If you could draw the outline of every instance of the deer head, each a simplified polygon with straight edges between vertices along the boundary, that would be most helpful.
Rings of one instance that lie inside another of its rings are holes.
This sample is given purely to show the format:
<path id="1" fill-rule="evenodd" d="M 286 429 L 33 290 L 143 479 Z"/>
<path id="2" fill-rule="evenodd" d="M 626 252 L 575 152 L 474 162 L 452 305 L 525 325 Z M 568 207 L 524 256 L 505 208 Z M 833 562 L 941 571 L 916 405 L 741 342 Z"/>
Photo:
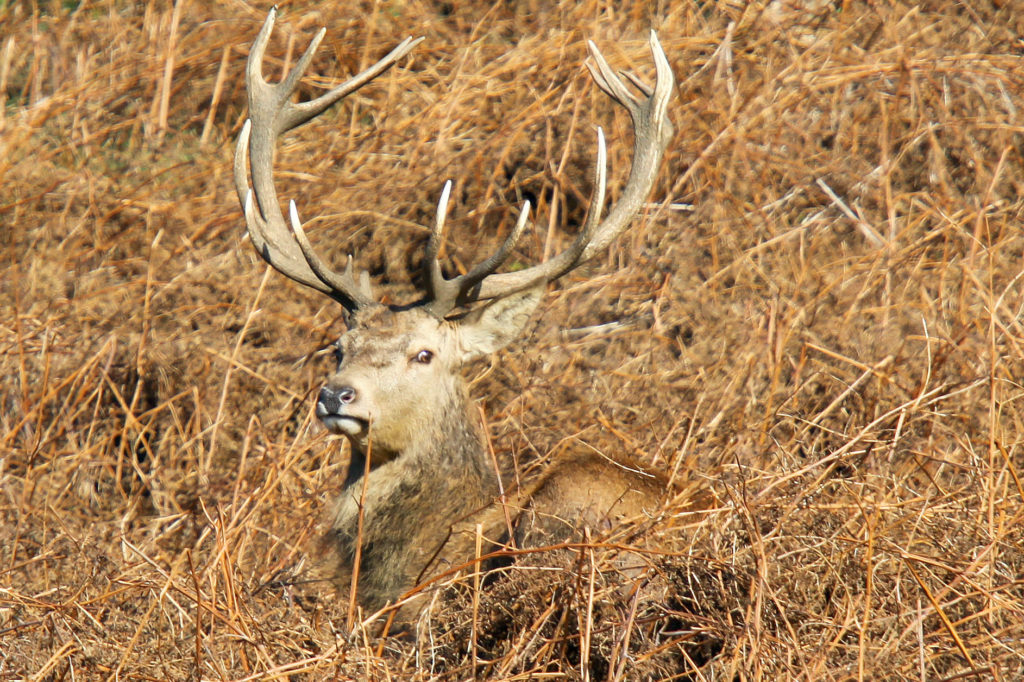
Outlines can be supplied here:
<path id="1" fill-rule="evenodd" d="M 252 243 L 262 257 L 279 272 L 338 301 L 347 311 L 348 330 L 338 342 L 339 367 L 318 396 L 317 415 L 331 431 L 346 435 L 357 450 L 365 453 L 372 442 L 374 465 L 415 449 L 418 443 L 443 438 L 437 414 L 459 409 L 466 402 L 459 368 L 467 361 L 501 348 L 517 336 L 540 300 L 546 285 L 602 252 L 631 222 L 650 192 L 664 152 L 673 132 L 666 112 L 674 81 L 670 66 L 653 31 L 649 40 L 657 72 L 653 89 L 631 74 L 623 74 L 641 94 L 634 95 L 611 69 L 595 45 L 589 42 L 589 69 L 596 84 L 631 115 L 635 133 L 633 161 L 627 184 L 606 217 L 601 217 L 606 185 L 606 153 L 603 132 L 598 128 L 594 191 L 588 216 L 570 247 L 547 261 L 515 272 L 498 272 L 528 225 L 529 201 L 523 205 L 516 224 L 497 251 L 464 273 L 446 279 L 437 256 L 442 237 L 451 184 L 445 183 L 425 255 L 426 295 L 421 301 L 402 307 L 386 307 L 374 300 L 367 273 L 354 277 L 351 258 L 343 271 L 333 270 L 318 257 L 305 236 L 294 202 L 289 203 L 289 221 L 284 219 L 273 181 L 272 160 L 277 136 L 308 121 L 387 70 L 423 39 L 406 39 L 373 66 L 312 101 L 294 103 L 289 100 L 325 33 L 321 30 L 283 82 L 272 86 L 262 77 L 262 61 L 277 12 L 271 11 L 252 47 L 246 70 L 250 115 L 239 136 L 234 161 L 235 184 Z"/>

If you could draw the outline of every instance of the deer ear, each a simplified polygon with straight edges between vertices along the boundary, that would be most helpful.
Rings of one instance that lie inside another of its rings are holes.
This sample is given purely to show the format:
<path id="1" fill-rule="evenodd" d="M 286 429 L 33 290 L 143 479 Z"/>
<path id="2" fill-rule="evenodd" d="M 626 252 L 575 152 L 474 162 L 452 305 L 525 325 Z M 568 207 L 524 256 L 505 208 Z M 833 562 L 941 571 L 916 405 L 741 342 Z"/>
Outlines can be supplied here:
<path id="1" fill-rule="evenodd" d="M 539 303 L 546 287 L 542 284 L 496 300 L 482 308 L 473 311 L 458 323 L 458 335 L 463 363 L 501 349 L 519 335 L 531 315 Z"/>

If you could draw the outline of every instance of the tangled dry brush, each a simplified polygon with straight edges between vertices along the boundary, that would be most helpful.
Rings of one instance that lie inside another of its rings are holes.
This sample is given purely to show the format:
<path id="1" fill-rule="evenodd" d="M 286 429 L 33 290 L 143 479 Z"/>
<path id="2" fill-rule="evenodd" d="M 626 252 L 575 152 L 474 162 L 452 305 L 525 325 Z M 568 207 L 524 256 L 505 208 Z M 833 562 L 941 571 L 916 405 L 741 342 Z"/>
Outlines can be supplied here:
<path id="1" fill-rule="evenodd" d="M 524 196 L 533 199 L 541 216 L 516 257 L 532 263 L 569 241 L 587 208 L 597 124 L 608 133 L 612 197 L 622 186 L 630 152 L 629 123 L 592 84 L 583 66 L 586 38 L 595 39 L 611 63 L 651 78 L 645 32 L 656 28 L 678 79 L 671 112 L 677 131 L 651 205 L 606 257 L 552 290 L 525 339 L 473 374 L 495 455 L 528 476 L 563 451 L 584 446 L 631 457 L 673 480 L 660 515 L 484 579 L 470 568 L 423 588 L 432 606 L 417 638 L 381 637 L 381 622 L 349 609 L 348 595 L 319 580 L 317 539 L 326 503 L 339 485 L 347 454 L 314 420 L 312 396 L 331 363 L 326 347 L 342 328 L 339 308 L 267 271 L 246 242 L 230 179 L 231 147 L 245 117 L 243 61 L 269 6 L 239 2 L 39 2 L 0 2 L 0 363 L 0 679 L 666 679 L 1019 679 L 1024 673 L 1024 324 L 1024 92 L 1024 14 L 1018 2 L 565 2 L 284 2 L 267 62 L 279 74 L 321 25 L 329 32 L 302 90 L 307 97 L 373 61 L 406 34 L 427 37 L 411 58 L 336 110 L 286 138 L 278 158 L 281 196 L 296 197 L 318 247 L 337 261 L 350 251 L 396 299 L 411 286 L 441 183 L 455 180 L 450 267 L 456 269 L 505 235 Z M 645 567 L 620 576 L 612 559 L 628 544 Z M 697 518 L 680 513 L 696 496 L 712 496 L 712 507 Z"/>

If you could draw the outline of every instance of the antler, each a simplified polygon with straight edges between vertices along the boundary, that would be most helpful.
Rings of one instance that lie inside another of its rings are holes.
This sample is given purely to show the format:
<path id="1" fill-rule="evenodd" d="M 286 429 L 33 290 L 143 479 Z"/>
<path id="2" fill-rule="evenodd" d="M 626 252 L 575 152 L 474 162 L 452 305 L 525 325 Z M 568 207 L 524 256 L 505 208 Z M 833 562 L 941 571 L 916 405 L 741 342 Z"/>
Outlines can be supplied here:
<path id="1" fill-rule="evenodd" d="M 593 42 L 587 42 L 591 59 L 587 65 L 598 87 L 629 111 L 634 129 L 634 153 L 629 178 L 620 198 L 603 221 L 600 217 L 606 190 L 606 151 L 603 132 L 598 127 L 598 149 L 594 192 L 588 217 L 570 247 L 544 263 L 514 273 L 496 273 L 512 252 L 526 226 L 530 205 L 526 201 L 515 226 L 496 252 L 464 274 L 446 280 L 437 259 L 452 183 L 446 183 L 426 251 L 425 264 L 429 293 L 426 309 L 441 318 L 457 307 L 483 300 L 500 298 L 562 276 L 600 253 L 628 226 L 650 192 L 667 145 L 673 132 L 666 110 L 675 83 L 671 69 L 653 30 L 649 39 L 657 71 L 654 89 L 630 73 L 622 73 L 644 96 L 637 98 L 611 69 Z M 374 303 L 367 273 L 363 272 L 358 283 L 353 275 L 351 257 L 342 273 L 330 269 L 314 252 L 302 228 L 293 200 L 289 206 L 289 224 L 284 221 L 271 172 L 276 137 L 306 122 L 386 71 L 423 39 L 408 38 L 372 66 L 332 90 L 309 102 L 294 103 L 289 100 L 326 32 L 322 28 L 294 67 L 278 85 L 271 85 L 262 77 L 262 61 L 277 14 L 272 8 L 251 49 L 245 73 L 250 113 L 236 145 L 234 172 L 236 189 L 254 247 L 267 262 L 287 277 L 331 296 L 351 312 Z M 253 190 L 249 190 L 248 174 L 252 176 Z"/>
<path id="2" fill-rule="evenodd" d="M 426 308 L 440 318 L 457 307 L 481 300 L 500 298 L 545 282 L 553 281 L 587 261 L 603 250 L 627 227 L 650 193 L 665 150 L 674 131 L 667 117 L 667 107 L 674 85 L 673 74 L 656 35 L 652 30 L 650 42 L 656 68 L 656 81 L 653 89 L 631 74 L 622 73 L 645 97 L 639 98 L 631 93 L 620 78 L 614 73 L 592 41 L 587 41 L 591 60 L 587 65 L 596 84 L 610 97 L 629 111 L 634 126 L 634 155 L 629 176 L 621 197 L 602 222 L 600 216 L 606 189 L 606 149 L 602 130 L 598 128 L 598 148 L 594 191 L 587 219 L 574 241 L 566 250 L 545 262 L 527 269 L 508 273 L 494 273 L 508 257 L 524 229 L 530 202 L 525 203 L 515 227 L 497 251 L 465 274 L 446 280 L 436 259 L 447 207 L 450 183 L 446 184 L 439 204 L 436 221 L 427 247 L 426 264 L 431 299 Z"/>
<path id="3" fill-rule="evenodd" d="M 328 92 L 311 101 L 294 103 L 289 100 L 325 34 L 322 28 L 293 68 L 279 84 L 273 86 L 262 77 L 262 61 L 276 17 L 276 8 L 271 10 L 251 49 L 246 68 L 246 79 L 250 116 L 243 127 L 237 143 L 234 161 L 235 184 L 239 200 L 243 207 L 251 240 L 263 259 L 287 277 L 324 293 L 336 300 L 351 312 L 374 303 L 367 272 L 358 284 L 353 276 L 351 257 L 343 273 L 334 272 L 322 262 L 311 247 L 301 226 L 294 201 L 289 203 L 290 226 L 286 224 L 282 214 L 272 175 L 273 152 L 277 136 L 310 120 L 343 98 L 379 76 L 412 50 L 422 39 L 407 38 L 377 63 Z M 253 203 L 247 176 L 247 165 L 251 172 L 257 208 Z"/>

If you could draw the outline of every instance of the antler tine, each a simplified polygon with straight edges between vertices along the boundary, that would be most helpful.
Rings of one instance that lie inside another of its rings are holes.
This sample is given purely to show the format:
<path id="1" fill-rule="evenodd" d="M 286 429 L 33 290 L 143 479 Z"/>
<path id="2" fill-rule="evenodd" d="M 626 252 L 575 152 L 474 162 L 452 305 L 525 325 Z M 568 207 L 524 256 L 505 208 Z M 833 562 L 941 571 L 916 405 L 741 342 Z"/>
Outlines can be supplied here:
<path id="1" fill-rule="evenodd" d="M 629 91 L 620 77 L 614 73 L 592 41 L 588 43 L 591 59 L 587 65 L 595 82 L 602 91 L 629 111 L 634 126 L 634 154 L 629 176 L 621 196 L 603 221 L 600 217 L 606 190 L 606 151 L 603 131 L 598 127 L 598 150 L 593 194 L 588 217 L 574 241 L 567 249 L 545 262 L 521 271 L 505 273 L 494 273 L 511 251 L 525 223 L 526 207 L 516 228 L 496 254 L 462 276 L 447 282 L 458 283 L 458 293 L 443 300 L 435 299 L 428 305 L 434 314 L 444 315 L 456 305 L 464 305 L 473 301 L 500 298 L 558 278 L 590 259 L 607 247 L 630 223 L 652 189 L 664 152 L 673 134 L 673 128 L 667 116 L 667 107 L 674 85 L 674 78 L 668 61 L 653 30 L 649 41 L 656 68 L 655 86 L 651 88 L 631 74 L 623 74 L 643 94 L 642 99 Z"/>
<path id="2" fill-rule="evenodd" d="M 300 124 L 318 115 L 338 101 L 359 89 L 386 71 L 394 64 L 411 52 L 424 38 L 417 38 L 407 37 L 387 54 L 371 66 L 330 91 L 313 100 L 293 105 L 296 111 L 302 113 L 302 119 L 296 125 Z"/>
<path id="3" fill-rule="evenodd" d="M 426 248 L 424 260 L 424 265 L 429 295 L 432 302 L 447 300 L 452 297 L 450 283 L 445 280 L 437 257 L 440 249 L 452 183 L 449 179 L 444 186 L 439 201 L 432 230 Z"/>
<path id="4" fill-rule="evenodd" d="M 632 72 L 626 71 L 620 71 L 619 74 L 627 79 L 639 90 L 647 97 L 651 97 L 655 90 L 652 88 Z"/>
<path id="5" fill-rule="evenodd" d="M 614 100 L 632 112 L 640 105 L 640 101 L 629 91 L 607 63 L 602 54 L 593 41 L 588 40 L 588 52 L 593 62 L 588 61 L 586 65 L 598 87 Z"/>
<path id="6" fill-rule="evenodd" d="M 474 290 L 480 282 L 490 275 L 508 259 L 525 229 L 529 215 L 530 201 L 525 201 L 516 224 L 496 252 L 464 274 L 448 279 L 444 278 L 437 256 L 452 181 L 448 181 L 443 189 L 434 228 L 429 239 L 425 256 L 425 264 L 429 286 L 430 301 L 425 308 L 437 317 L 443 317 L 456 307 L 477 300 Z"/>
<path id="7" fill-rule="evenodd" d="M 352 258 L 349 256 L 345 270 L 342 274 L 336 273 L 326 266 L 314 251 L 301 225 L 294 200 L 289 200 L 289 215 L 291 231 L 308 265 L 320 280 L 338 291 L 348 291 L 355 283 L 352 270 Z M 355 288 L 355 292 L 364 299 L 372 301 L 372 293 L 369 286 L 368 273 L 364 270 L 361 274 L 365 276 Z"/>
<path id="8" fill-rule="evenodd" d="M 464 284 L 463 289 L 468 292 L 486 277 L 490 275 L 508 259 L 522 234 L 526 226 L 529 217 L 530 201 L 525 200 L 516 223 L 512 230 L 495 253 L 477 265 L 468 273 L 460 277 Z"/>
<path id="9" fill-rule="evenodd" d="M 250 118 L 244 125 L 236 146 L 234 169 L 236 191 L 245 211 L 247 227 L 255 248 L 265 260 L 287 277 L 324 293 L 338 301 L 350 311 L 374 304 L 366 277 L 358 284 L 349 268 L 343 273 L 334 272 L 317 257 L 306 238 L 293 205 L 291 209 L 291 227 L 284 221 L 273 178 L 272 167 L 274 148 L 278 135 L 301 125 L 386 71 L 422 40 L 407 38 L 378 62 L 330 91 L 313 100 L 297 104 L 289 101 L 325 34 L 324 28 L 318 32 L 296 64 L 279 84 L 271 85 L 262 76 L 263 57 L 276 19 L 276 8 L 271 10 L 252 47 L 246 69 L 246 83 L 249 99 Z M 251 173 L 253 190 L 248 188 Z M 249 192 L 255 195 L 255 207 Z"/>

